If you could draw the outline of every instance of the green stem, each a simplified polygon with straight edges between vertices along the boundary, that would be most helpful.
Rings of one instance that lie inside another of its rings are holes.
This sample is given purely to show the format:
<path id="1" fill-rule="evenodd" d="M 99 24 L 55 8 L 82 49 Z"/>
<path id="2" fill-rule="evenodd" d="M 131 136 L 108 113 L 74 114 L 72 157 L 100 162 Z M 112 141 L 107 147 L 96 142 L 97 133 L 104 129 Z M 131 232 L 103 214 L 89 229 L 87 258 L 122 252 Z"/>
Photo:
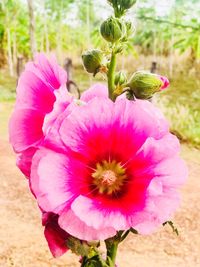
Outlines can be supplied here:
<path id="1" fill-rule="evenodd" d="M 115 87 L 115 82 L 114 84 L 115 79 L 115 75 L 116 63 L 116 54 L 113 52 L 112 52 L 110 64 L 107 76 L 108 76 L 108 82 L 109 96 L 112 100 L 113 98 L 113 94 Z"/>
<path id="2" fill-rule="evenodd" d="M 84 267 L 86 263 L 87 259 L 87 257 L 83 257 L 82 260 L 81 267 Z"/>
<path id="3" fill-rule="evenodd" d="M 112 264 L 114 264 L 110 267 L 115 267 L 115 263 L 117 252 L 118 247 L 119 243 L 120 242 L 114 242 L 111 247 L 107 250 L 107 261 L 109 264 L 109 259 L 108 261 L 109 257 L 112 261 Z"/>

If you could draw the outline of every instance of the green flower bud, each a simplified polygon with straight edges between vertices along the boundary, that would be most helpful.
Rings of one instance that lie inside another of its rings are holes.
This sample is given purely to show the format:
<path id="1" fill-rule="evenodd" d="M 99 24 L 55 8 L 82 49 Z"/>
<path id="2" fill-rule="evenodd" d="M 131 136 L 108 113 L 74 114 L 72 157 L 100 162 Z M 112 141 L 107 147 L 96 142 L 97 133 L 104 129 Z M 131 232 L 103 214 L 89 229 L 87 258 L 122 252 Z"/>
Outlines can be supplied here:
<path id="1" fill-rule="evenodd" d="M 115 16 L 118 17 L 119 17 L 123 16 L 126 11 L 127 10 L 131 8 L 137 1 L 138 0 L 108 0 L 108 1 L 113 7 L 115 12 Z"/>
<path id="2" fill-rule="evenodd" d="M 107 41 L 112 43 L 116 42 L 121 39 L 125 35 L 126 31 L 125 26 L 123 22 L 116 18 L 111 17 L 109 18 L 101 24 L 100 31 L 103 38 Z"/>
<path id="3" fill-rule="evenodd" d="M 94 50 L 90 50 L 83 53 L 82 56 L 83 64 L 85 68 L 88 73 L 93 73 L 95 75 L 100 69 L 104 62 L 104 56 L 102 51 L 97 49 L 92 49 Z"/>
<path id="4" fill-rule="evenodd" d="M 160 91 L 163 85 L 163 83 L 159 75 L 154 74 L 142 71 L 137 71 L 139 72 L 134 73 L 127 85 L 130 89 L 130 93 L 132 92 L 136 98 L 141 99 L 150 99 L 156 92 Z"/>
<path id="5" fill-rule="evenodd" d="M 126 8 L 126 10 L 131 8 L 132 6 L 136 4 L 137 0 L 119 0 L 117 1 L 119 6 L 123 9 L 125 10 Z"/>
<path id="6" fill-rule="evenodd" d="M 127 82 L 127 78 L 125 73 L 123 72 L 118 72 L 115 76 L 115 84 L 116 86 L 120 86 L 126 83 Z"/>

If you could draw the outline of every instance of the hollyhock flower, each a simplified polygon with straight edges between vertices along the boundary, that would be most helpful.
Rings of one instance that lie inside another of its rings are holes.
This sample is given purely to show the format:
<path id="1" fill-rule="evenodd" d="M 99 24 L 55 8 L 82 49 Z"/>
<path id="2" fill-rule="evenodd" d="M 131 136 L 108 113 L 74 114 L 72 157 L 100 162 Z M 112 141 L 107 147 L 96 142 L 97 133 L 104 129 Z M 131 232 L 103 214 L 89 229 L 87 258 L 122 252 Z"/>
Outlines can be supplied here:
<path id="1" fill-rule="evenodd" d="M 43 139 L 44 135 L 44 130 L 47 130 L 53 121 L 46 122 L 44 128 L 44 122 L 46 117 L 53 109 L 55 102 L 57 102 L 57 114 L 63 111 L 72 100 L 67 93 L 65 86 L 67 78 L 65 71 L 58 66 L 54 57 L 52 57 L 48 60 L 43 53 L 36 55 L 34 62 L 29 62 L 19 80 L 17 91 L 17 98 L 15 108 L 10 121 L 9 127 L 10 141 L 16 153 L 18 153 L 17 165 L 26 176 L 30 177 L 30 169 L 32 157 L 35 152 L 37 147 Z"/>
<path id="2" fill-rule="evenodd" d="M 96 96 L 92 91 L 86 92 L 82 99 L 87 101 L 86 105 L 75 106 L 66 116 L 62 114 L 55 120 L 50 132 L 46 134 L 46 145 L 39 148 L 34 155 L 32 164 L 30 184 L 40 206 L 44 211 L 58 214 L 58 225 L 69 234 L 82 240 L 103 240 L 113 236 L 120 230 L 126 230 L 132 227 L 142 234 L 151 234 L 157 227 L 170 218 L 179 205 L 179 194 L 177 190 L 183 183 L 187 175 L 187 170 L 185 164 L 179 157 L 179 143 L 176 137 L 169 133 L 168 124 L 160 111 L 149 102 L 143 100 L 129 101 L 125 99 L 118 99 L 115 103 L 104 96 L 99 96 L 99 89 Z M 70 108 L 71 103 L 66 110 Z"/>

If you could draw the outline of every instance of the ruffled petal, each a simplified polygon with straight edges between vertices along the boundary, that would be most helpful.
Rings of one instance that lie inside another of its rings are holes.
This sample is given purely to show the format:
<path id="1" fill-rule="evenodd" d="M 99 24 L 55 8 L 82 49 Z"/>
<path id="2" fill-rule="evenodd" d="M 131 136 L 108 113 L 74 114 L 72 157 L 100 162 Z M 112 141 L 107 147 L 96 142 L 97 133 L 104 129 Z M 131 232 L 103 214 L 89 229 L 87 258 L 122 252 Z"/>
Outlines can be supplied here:
<path id="1" fill-rule="evenodd" d="M 86 157 L 95 160 L 107 159 L 111 156 L 115 160 L 125 162 L 135 155 L 136 151 L 141 147 L 148 137 L 153 137 L 158 140 L 168 132 L 168 124 L 160 111 L 147 101 L 130 101 L 122 99 L 114 103 L 108 99 L 95 98 L 88 103 L 88 104 L 73 111 L 69 117 L 65 119 L 61 125 L 60 131 L 60 135 L 64 143 L 73 150 L 84 155 Z"/>
<path id="2" fill-rule="evenodd" d="M 33 146 L 39 143 L 41 138 L 43 137 L 42 127 L 44 119 L 44 114 L 40 113 L 38 110 L 32 109 L 16 109 L 12 115 L 9 125 L 9 131 L 10 141 L 16 152 L 21 152 L 27 149 L 31 146 Z"/>
<path id="3" fill-rule="evenodd" d="M 145 181 L 145 179 L 142 180 L 141 177 L 145 177 L 147 179 L 149 179 L 149 184 L 152 178 L 153 179 L 155 175 L 154 171 L 154 167 L 157 166 L 158 163 L 168 159 L 172 157 L 178 157 L 178 156 L 180 149 L 180 144 L 177 138 L 173 135 L 169 133 L 162 138 L 157 140 L 152 137 L 147 138 L 145 142 L 135 156 L 128 161 L 126 165 L 127 168 L 134 178 L 134 180 L 136 180 Z"/>
<path id="4" fill-rule="evenodd" d="M 73 102 L 74 98 L 74 97 L 70 95 L 65 87 L 61 87 L 61 88 L 55 91 L 56 101 L 54 102 L 53 109 L 50 113 L 46 114 L 43 127 L 43 131 L 46 136 L 52 127 L 50 126 L 54 125 L 54 124 L 60 115 L 62 116 L 65 111 L 69 105 Z M 54 127 L 55 129 L 55 126 Z"/>
<path id="5" fill-rule="evenodd" d="M 185 183 L 188 176 L 188 169 L 186 164 L 184 160 L 182 160 L 179 156 L 176 156 L 169 158 L 160 162 L 154 166 L 153 171 L 155 177 L 158 177 L 159 181 L 161 181 L 164 187 L 168 187 L 177 188 L 181 186 Z"/>
<path id="6" fill-rule="evenodd" d="M 89 102 L 91 100 L 96 97 L 100 97 L 108 99 L 108 89 L 105 85 L 101 84 L 97 83 L 99 84 L 95 84 L 90 88 L 84 92 L 83 93 L 81 97 L 81 100 L 85 102 Z"/>
<path id="7" fill-rule="evenodd" d="M 101 154 L 106 152 L 105 146 L 102 146 L 102 144 L 108 143 L 110 139 L 110 128 L 112 119 L 112 115 L 113 103 L 111 100 L 106 100 L 102 98 L 96 98 L 89 102 L 88 105 L 81 106 L 73 110 L 69 117 L 64 119 L 61 125 L 59 133 L 64 144 L 72 150 L 81 154 L 88 158 L 95 159 L 95 157 Z"/>
<path id="8" fill-rule="evenodd" d="M 66 166 L 68 165 L 67 158 L 63 154 L 59 154 L 48 150 L 43 149 L 36 152 L 34 156 L 31 171 L 31 175 L 30 184 L 31 188 L 37 199 L 38 203 L 41 208 L 47 212 L 53 212 L 57 213 L 58 211 L 62 210 L 63 205 L 65 206 L 68 201 L 74 196 L 70 189 L 68 183 L 68 177 L 69 173 Z"/>
<path id="9" fill-rule="evenodd" d="M 171 217 L 180 204 L 180 198 L 179 193 L 175 190 L 167 190 L 164 192 L 159 196 L 151 197 L 147 198 L 147 202 L 146 205 L 144 209 L 140 211 L 135 213 L 127 218 L 129 222 L 129 224 L 141 234 L 151 234 L 166 221 L 171 219 Z"/>
<path id="10" fill-rule="evenodd" d="M 110 227 L 106 227 L 101 229 L 96 230 L 98 229 L 89 226 L 83 221 L 79 219 L 71 209 L 67 209 L 69 210 L 66 210 L 60 215 L 58 223 L 59 223 L 60 227 L 75 237 L 79 238 L 79 239 L 88 241 L 97 240 L 104 240 L 110 237 L 112 237 L 116 234 L 116 230 Z"/>
<path id="11" fill-rule="evenodd" d="M 80 195 L 80 196 L 76 198 L 73 202 L 71 206 L 71 208 L 77 217 L 86 224 L 90 227 L 92 227 L 99 230 L 102 229 L 109 227 L 113 228 L 116 230 L 125 230 L 129 228 L 129 226 L 127 223 L 126 215 L 122 214 L 118 209 L 111 208 L 107 208 L 98 201 L 96 201 L 87 197 Z"/>
<path id="12" fill-rule="evenodd" d="M 37 149 L 33 147 L 30 148 L 26 150 L 22 153 L 17 156 L 17 161 L 16 163 L 18 167 L 24 175 L 28 178 L 30 177 L 31 167 L 33 155 L 34 155 Z"/>
<path id="13" fill-rule="evenodd" d="M 30 71 L 35 74 L 49 85 L 54 89 L 58 89 L 61 85 L 66 84 L 67 79 L 67 75 L 66 73 L 57 63 L 55 56 L 52 55 L 49 59 L 46 57 L 44 53 L 37 53 L 35 57 L 34 62 L 31 62 L 26 65 L 26 70 Z"/>
<path id="14" fill-rule="evenodd" d="M 32 109 L 38 109 L 40 112 L 45 114 L 49 112 L 53 109 L 53 105 L 56 99 L 54 94 L 52 90 L 44 81 L 39 78 L 36 74 L 29 71 L 25 71 L 21 76 L 18 84 L 17 91 L 17 95 L 16 108 L 20 109 L 24 107 Z"/>

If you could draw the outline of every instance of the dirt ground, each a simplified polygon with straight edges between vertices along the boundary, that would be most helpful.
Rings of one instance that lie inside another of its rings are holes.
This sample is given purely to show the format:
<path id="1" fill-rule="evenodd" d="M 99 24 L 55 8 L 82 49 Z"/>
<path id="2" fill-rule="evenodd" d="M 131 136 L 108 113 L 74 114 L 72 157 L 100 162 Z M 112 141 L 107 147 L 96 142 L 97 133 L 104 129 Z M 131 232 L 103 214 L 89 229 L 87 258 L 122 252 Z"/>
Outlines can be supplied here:
<path id="1" fill-rule="evenodd" d="M 0 267 L 7 267 L 78 267 L 77 258 L 69 252 L 59 259 L 53 259 L 48 249 L 43 233 L 40 221 L 40 215 L 35 202 L 32 196 L 29 192 L 26 179 L 22 175 L 15 166 L 15 156 L 10 147 L 8 142 L 6 127 L 12 104 L 1 104 L 0 108 L 0 209 L 1 218 L 0 225 Z M 172 233 L 170 227 L 161 228 L 157 233 L 147 237 L 132 235 L 120 246 L 117 262 L 120 267 L 196 267 L 200 266 L 200 185 L 200 151 L 188 147 L 184 145 L 182 148 L 182 156 L 188 163 L 190 174 L 188 181 L 182 190 L 183 201 L 181 207 L 176 214 L 173 220 L 179 231 L 179 237 Z"/>

